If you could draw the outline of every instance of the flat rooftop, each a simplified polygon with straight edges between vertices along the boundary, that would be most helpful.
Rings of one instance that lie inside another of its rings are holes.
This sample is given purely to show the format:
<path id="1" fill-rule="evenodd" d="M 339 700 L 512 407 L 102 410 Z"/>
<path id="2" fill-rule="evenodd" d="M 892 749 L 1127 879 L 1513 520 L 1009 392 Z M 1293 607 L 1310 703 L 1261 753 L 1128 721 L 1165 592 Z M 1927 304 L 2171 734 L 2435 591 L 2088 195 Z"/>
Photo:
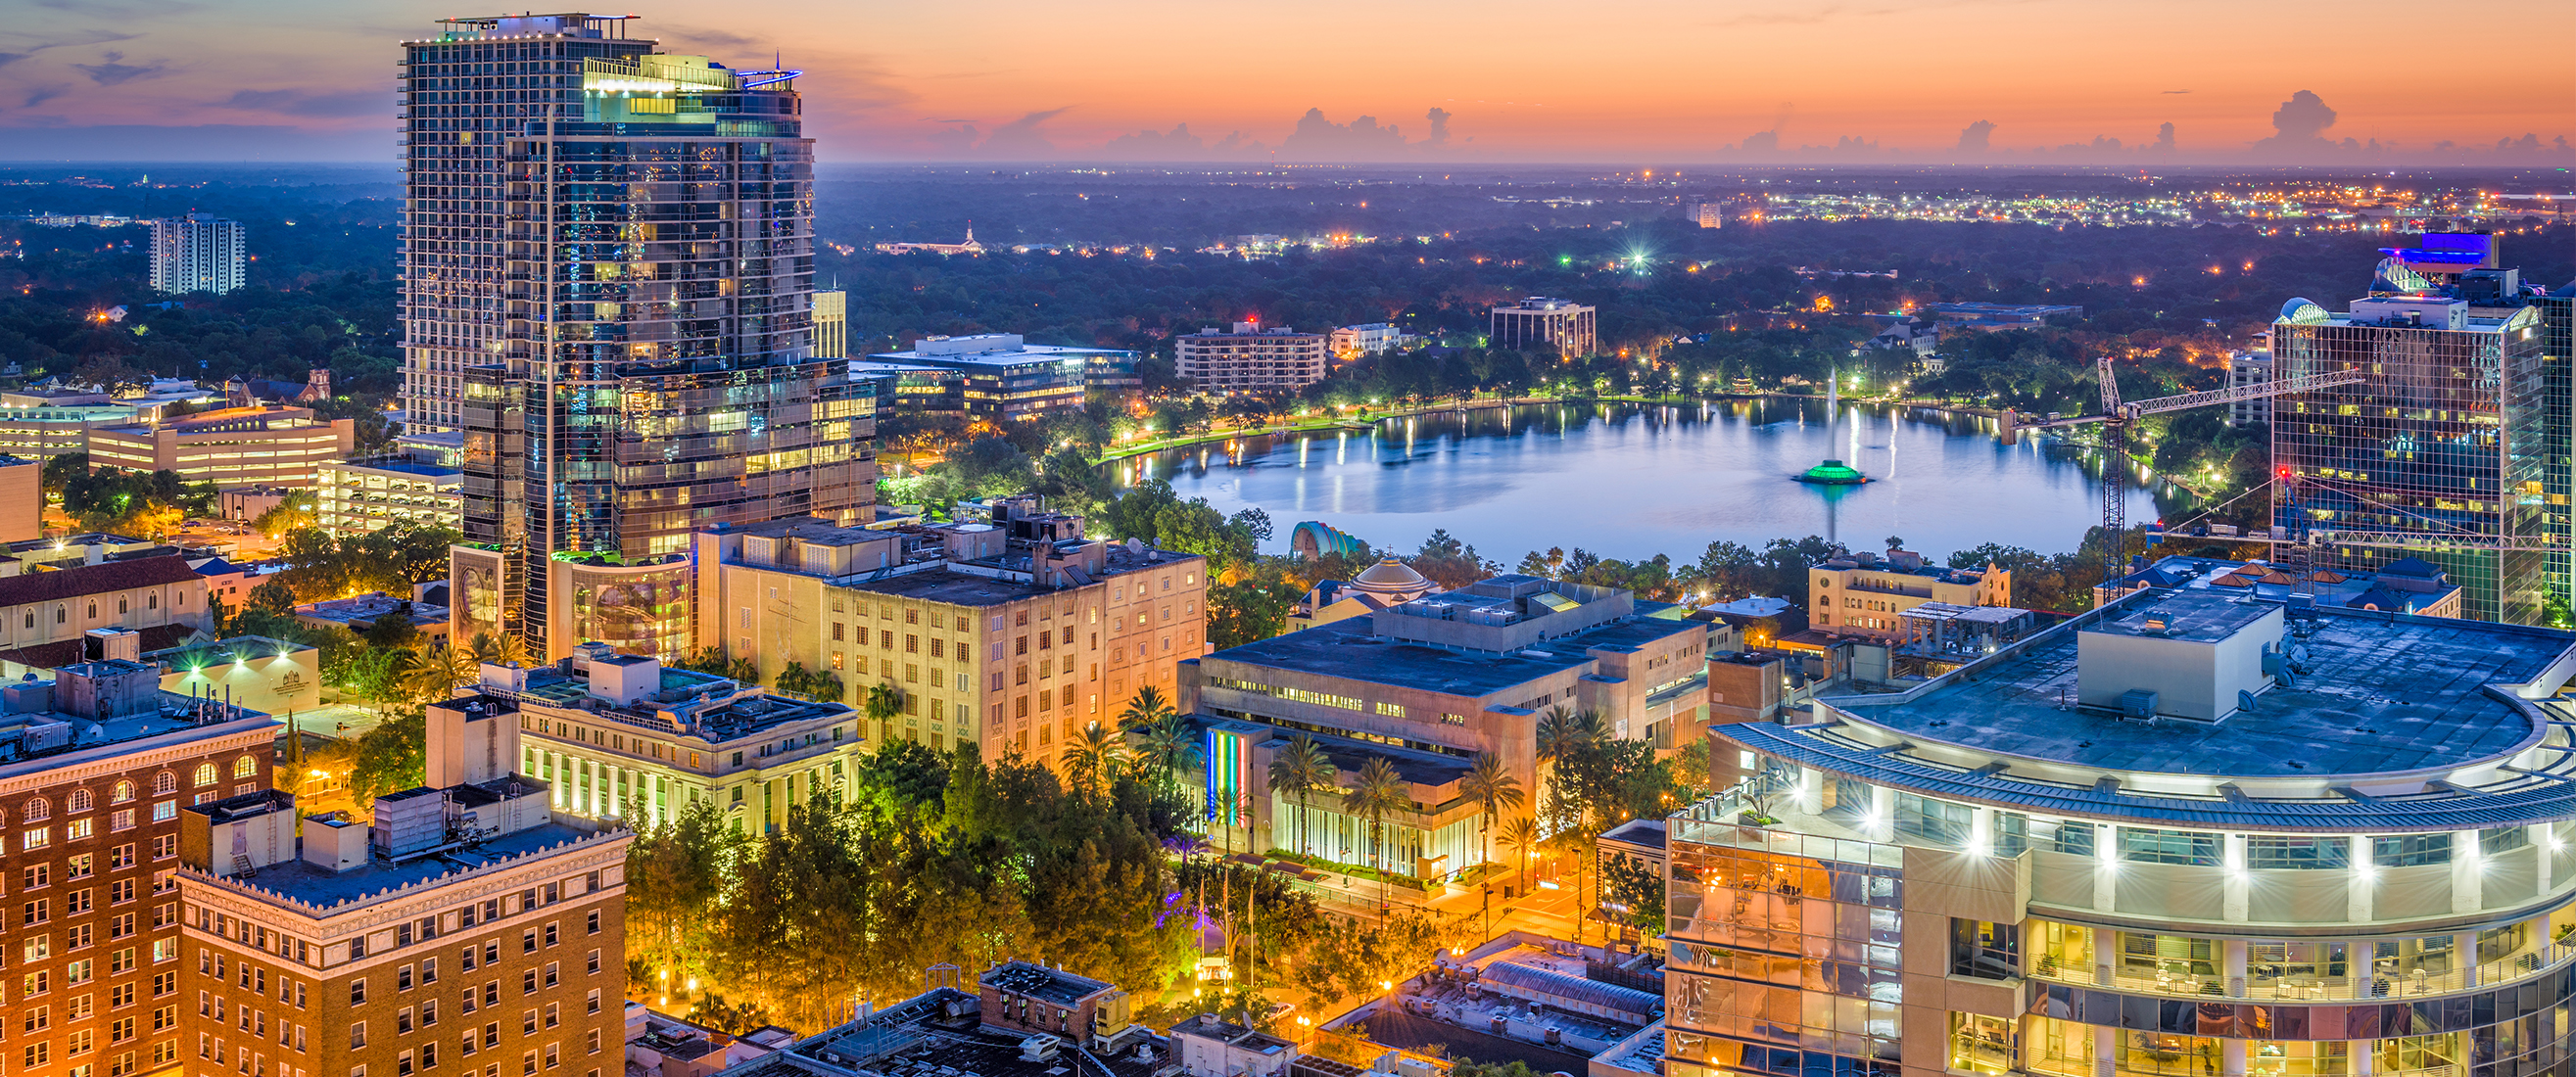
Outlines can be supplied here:
<path id="1" fill-rule="evenodd" d="M 546 855 L 596 838 L 607 832 L 584 829 L 556 821 L 503 835 L 477 846 L 395 864 L 371 859 L 367 864 L 337 873 L 301 860 L 265 865 L 252 875 L 226 880 L 244 888 L 326 911 L 344 903 L 378 900 L 374 895 L 431 881 L 454 872 L 477 869 L 532 856 Z M 542 789 L 544 784 L 518 779 L 534 787 Z"/>
<path id="2" fill-rule="evenodd" d="M 1133 1049 L 1104 1054 L 1062 1048 L 1053 1058 L 1033 1061 L 1021 1058 L 1021 1045 L 1031 1033 L 982 1025 L 976 995 L 953 988 L 942 987 L 885 1008 L 865 1018 L 821 1032 L 789 1048 L 727 1071 L 735 1077 L 861 1077 L 962 1077 L 1149 1077 L 1169 1065 L 1168 1051 L 1157 1041 L 1151 1060 L 1140 1059 Z"/>
<path id="3" fill-rule="evenodd" d="M 2274 603 L 2238 601 L 2234 595 L 2201 591 L 2178 591 L 2148 606 L 2089 625 L 2084 631 L 2107 635 L 2185 640 L 2190 642 L 2213 643 L 2230 637 L 2285 607 Z"/>
<path id="4" fill-rule="evenodd" d="M 1942 741 L 1984 751 L 2106 769 L 2201 775 L 2304 776 L 2380 774 L 2456 766 L 2502 754 L 2535 735 L 2535 711 L 2490 691 L 2488 686 L 2529 682 L 2576 642 L 2576 634 L 2480 622 L 2331 610 L 2303 621 L 2314 629 L 2285 638 L 2306 650 L 2309 674 L 2258 695 L 2256 707 L 2215 725 L 2170 722 L 2142 725 L 2062 705 L 2076 693 L 2078 632 L 2107 630 L 2097 625 L 2062 626 L 2040 634 L 2019 652 L 1945 676 L 1913 699 L 1822 695 L 1827 703 L 1917 740 Z M 2243 604 L 2205 592 L 2160 592 L 2114 607 L 2109 631 L 2133 633 L 2151 616 L 2202 635 L 2283 607 L 2266 601 Z"/>
<path id="5" fill-rule="evenodd" d="M 1528 648 L 1503 654 L 1454 651 L 1432 645 L 1373 638 L 1366 618 L 1355 618 L 1246 644 L 1206 656 L 1202 664 L 1233 663 L 1342 677 L 1356 681 L 1477 698 L 1592 662 L 1591 649 L 1631 651 L 1645 644 L 1687 632 L 1707 633 L 1707 623 L 1661 615 L 1678 607 L 1639 600 L 1637 616 L 1533 644 Z"/>

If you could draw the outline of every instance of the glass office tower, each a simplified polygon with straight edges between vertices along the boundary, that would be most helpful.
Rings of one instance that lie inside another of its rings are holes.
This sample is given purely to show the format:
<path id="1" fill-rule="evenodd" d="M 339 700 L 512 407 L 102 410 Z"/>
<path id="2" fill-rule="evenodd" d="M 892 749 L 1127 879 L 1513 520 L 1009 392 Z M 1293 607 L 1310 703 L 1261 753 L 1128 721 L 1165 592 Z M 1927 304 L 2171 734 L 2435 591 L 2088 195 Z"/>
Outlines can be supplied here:
<path id="1" fill-rule="evenodd" d="M 847 523 L 868 520 L 873 502 L 873 401 L 841 366 L 812 355 L 812 157 L 790 71 L 738 71 L 625 35 L 631 18 L 572 13 L 447 20 L 438 36 L 404 46 L 406 202 L 404 237 L 407 403 L 416 432 L 453 432 L 463 443 L 465 541 L 454 553 L 456 639 L 520 632 L 533 656 L 547 660 L 594 639 L 633 653 L 674 654 L 691 649 L 685 556 L 694 530 L 808 514 Z"/>

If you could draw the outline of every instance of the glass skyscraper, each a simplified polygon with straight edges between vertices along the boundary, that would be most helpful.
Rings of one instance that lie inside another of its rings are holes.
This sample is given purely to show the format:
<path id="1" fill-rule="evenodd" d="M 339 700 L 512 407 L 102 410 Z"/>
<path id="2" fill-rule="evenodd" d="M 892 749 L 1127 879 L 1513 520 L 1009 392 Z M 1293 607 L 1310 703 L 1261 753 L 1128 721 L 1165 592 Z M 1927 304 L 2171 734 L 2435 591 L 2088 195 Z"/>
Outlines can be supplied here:
<path id="1" fill-rule="evenodd" d="M 689 649 L 688 535 L 707 526 L 810 515 L 847 523 L 869 519 L 873 501 L 873 398 L 812 348 L 812 141 L 801 137 L 801 102 L 788 71 L 739 71 L 626 35 L 631 18 L 572 13 L 446 20 L 434 38 L 406 43 L 402 73 L 406 199 L 403 242 L 407 406 L 415 433 L 449 433 L 462 441 L 464 539 L 453 555 L 455 639 L 518 632 L 541 660 L 594 640 L 634 653 L 675 654 Z"/>

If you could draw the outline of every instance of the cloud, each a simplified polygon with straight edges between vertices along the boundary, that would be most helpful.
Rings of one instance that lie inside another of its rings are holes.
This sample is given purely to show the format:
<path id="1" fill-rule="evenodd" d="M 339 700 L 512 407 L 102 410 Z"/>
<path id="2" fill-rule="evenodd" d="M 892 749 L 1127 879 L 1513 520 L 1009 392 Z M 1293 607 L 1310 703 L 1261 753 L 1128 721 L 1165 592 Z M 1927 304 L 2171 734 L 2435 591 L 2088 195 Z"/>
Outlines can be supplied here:
<path id="1" fill-rule="evenodd" d="M 2171 122 L 2164 122 L 2159 127 L 2157 137 L 2154 143 L 2146 147 L 2149 152 L 2169 154 L 2176 150 L 2176 126 Z"/>
<path id="2" fill-rule="evenodd" d="M 5 67 L 18 61 L 26 59 L 33 54 L 23 52 L 15 53 L 0 52 L 0 67 Z"/>
<path id="3" fill-rule="evenodd" d="M 75 64 L 71 66 L 85 73 L 99 86 L 113 86 L 143 78 L 156 77 L 169 71 L 168 61 L 154 61 L 147 65 L 130 65 L 122 63 L 124 56 L 121 52 L 110 51 L 103 54 L 104 62 L 100 64 Z"/>
<path id="4" fill-rule="evenodd" d="M 270 112 L 303 117 L 336 118 L 385 115 L 391 112 L 394 102 L 382 93 L 360 91 L 326 92 L 320 93 L 299 89 L 240 90 L 219 106 L 237 110 Z"/>
<path id="5" fill-rule="evenodd" d="M 70 92 L 70 86 L 58 84 L 36 86 L 29 89 L 22 103 L 22 107 L 33 108 Z"/>
<path id="6" fill-rule="evenodd" d="M 2337 122 L 2338 114 L 2313 91 L 2299 90 L 2279 106 L 2272 118 L 2275 134 L 2252 144 L 2252 148 L 2259 157 L 2280 160 L 2309 160 L 2335 153 L 2339 147 L 2324 135 Z M 2359 149 L 2358 145 L 2348 138 L 2342 148 Z"/>
<path id="7" fill-rule="evenodd" d="M 1962 130 L 1956 148 L 1962 154 L 1984 154 L 1989 151 L 1991 134 L 1998 126 L 1990 121 L 1980 119 Z"/>
<path id="8" fill-rule="evenodd" d="M 1346 124 L 1330 121 L 1319 108 L 1310 108 L 1279 147 L 1279 154 L 1299 160 L 1340 162 L 1402 160 L 1448 144 L 1449 136 L 1448 124 L 1453 114 L 1436 107 L 1426 113 L 1431 131 L 1424 141 L 1408 141 L 1396 124 L 1380 125 L 1373 116 L 1360 116 Z"/>
<path id="9" fill-rule="evenodd" d="M 994 129 L 977 148 L 981 156 L 1034 157 L 1051 155 L 1055 149 L 1043 130 L 1044 122 L 1068 111 L 1068 106 L 1053 109 L 1029 112 L 1018 119 Z"/>
<path id="10" fill-rule="evenodd" d="M 1741 151 L 1747 155 L 1772 155 L 1778 152 L 1780 145 L 1779 132 L 1775 129 L 1760 132 L 1747 136 L 1741 145 Z"/>
<path id="11" fill-rule="evenodd" d="M 2165 95 L 2173 95 L 2188 94 L 2193 91 L 2185 89 L 2183 90 L 2172 90 L 2160 91 Z"/>

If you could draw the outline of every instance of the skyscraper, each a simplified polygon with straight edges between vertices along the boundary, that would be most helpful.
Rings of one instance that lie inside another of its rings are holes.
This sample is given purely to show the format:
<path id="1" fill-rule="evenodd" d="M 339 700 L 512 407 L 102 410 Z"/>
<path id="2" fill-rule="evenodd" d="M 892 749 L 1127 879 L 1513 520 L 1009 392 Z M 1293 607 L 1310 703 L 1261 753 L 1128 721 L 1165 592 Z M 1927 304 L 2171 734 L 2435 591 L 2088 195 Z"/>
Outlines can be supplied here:
<path id="1" fill-rule="evenodd" d="M 2463 589 L 2464 616 L 2520 624 L 2539 624 L 2566 582 L 2552 564 L 2566 545 L 2568 478 L 2564 368 L 2545 362 L 2540 312 L 2512 271 L 2482 266 L 2441 282 L 2415 273 L 2401 252 L 2390 252 L 2369 297 L 2352 300 L 2340 315 L 2300 298 L 2286 304 L 2273 329 L 2274 374 L 2286 378 L 2357 369 L 2371 375 L 2360 383 L 2277 398 L 2271 421 L 2273 465 L 2284 481 L 2275 502 L 2276 523 L 2308 538 L 2312 553 L 2328 566 L 2375 569 L 2411 555 L 2441 566 Z"/>
<path id="2" fill-rule="evenodd" d="M 812 157 L 790 71 L 739 71 L 626 35 L 632 17 L 569 13 L 445 20 L 438 36 L 404 45 L 406 400 L 416 431 L 462 434 L 464 543 L 454 551 L 458 640 L 518 631 L 540 659 L 593 639 L 636 653 L 676 653 L 690 638 L 685 550 L 697 528 L 808 515 L 853 522 L 869 519 L 873 498 L 873 398 L 812 351 Z"/>
<path id="3" fill-rule="evenodd" d="M 242 287 L 245 276 L 245 231 L 241 223 L 204 214 L 189 214 L 181 218 L 152 221 L 150 274 L 152 288 L 166 294 L 185 294 L 197 292 L 225 293 Z"/>

